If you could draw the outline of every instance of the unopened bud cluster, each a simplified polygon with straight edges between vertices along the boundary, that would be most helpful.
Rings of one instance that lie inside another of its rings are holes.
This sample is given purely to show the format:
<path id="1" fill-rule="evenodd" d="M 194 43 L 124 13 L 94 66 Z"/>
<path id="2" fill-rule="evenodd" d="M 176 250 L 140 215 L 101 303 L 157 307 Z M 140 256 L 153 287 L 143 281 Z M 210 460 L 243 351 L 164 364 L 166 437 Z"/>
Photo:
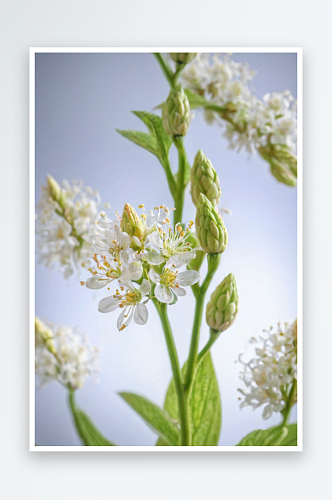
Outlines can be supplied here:
<path id="1" fill-rule="evenodd" d="M 187 64 L 189 63 L 195 58 L 196 54 L 197 53 L 170 53 L 171 58 L 177 63 L 180 64 Z"/>
<path id="2" fill-rule="evenodd" d="M 179 85 L 170 91 L 170 92 L 166 102 L 164 105 L 162 114 L 164 127 L 168 135 L 172 137 L 184 136 L 187 134 L 189 127 L 191 118 L 190 113 L 190 107 L 188 99 L 182 87 Z"/>
<path id="3" fill-rule="evenodd" d="M 198 200 L 195 222 L 196 233 L 202 248 L 207 254 L 223 253 L 226 248 L 228 239 L 228 233 L 220 214 L 204 194 L 201 193 Z"/>
<path id="4" fill-rule="evenodd" d="M 233 274 L 229 274 L 218 286 L 211 296 L 210 300 L 207 305 L 206 312 L 206 321 L 209 327 L 217 332 L 224 332 L 234 321 L 238 311 L 238 296 L 236 282 L 235 278 Z"/>
<path id="5" fill-rule="evenodd" d="M 297 182 L 297 160 L 295 156 L 290 152 L 287 146 L 278 144 L 268 144 L 265 146 L 258 147 L 258 151 L 263 158 L 270 163 L 271 172 L 278 181 L 290 186 L 295 186 Z"/>
<path id="6" fill-rule="evenodd" d="M 191 194 L 194 205 L 197 206 L 200 194 L 204 194 L 213 205 L 217 205 L 219 201 L 221 194 L 220 184 L 218 176 L 210 161 L 200 149 L 195 158 L 193 166 L 191 170 Z"/>

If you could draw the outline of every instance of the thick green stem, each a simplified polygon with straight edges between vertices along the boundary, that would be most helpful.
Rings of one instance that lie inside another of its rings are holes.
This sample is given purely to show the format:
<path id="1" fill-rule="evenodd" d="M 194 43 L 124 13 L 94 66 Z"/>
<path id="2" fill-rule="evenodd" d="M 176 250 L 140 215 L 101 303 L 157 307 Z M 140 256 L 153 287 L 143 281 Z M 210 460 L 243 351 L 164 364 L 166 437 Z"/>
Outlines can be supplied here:
<path id="1" fill-rule="evenodd" d="M 177 195 L 174 200 L 176 209 L 174 213 L 174 224 L 181 223 L 182 221 L 183 211 L 185 196 L 185 191 L 186 183 L 185 174 L 188 162 L 184 146 L 184 141 L 183 137 L 179 136 L 180 137 L 174 137 L 173 141 L 178 151 L 178 161 L 177 184 L 178 188 L 177 191 Z"/>
<path id="2" fill-rule="evenodd" d="M 153 53 L 156 58 L 171 88 L 175 87 L 174 86 L 174 76 L 172 71 L 167 61 L 161 53 Z"/>
<path id="3" fill-rule="evenodd" d="M 192 385 L 197 364 L 199 338 L 203 313 L 204 307 L 204 301 L 207 290 L 215 273 L 218 268 L 222 254 L 208 254 L 207 258 L 208 260 L 208 269 L 207 274 L 196 296 L 196 307 L 189 354 L 185 382 L 185 389 L 189 394 Z"/>
<path id="4" fill-rule="evenodd" d="M 160 317 L 164 333 L 172 369 L 178 402 L 181 433 L 181 445 L 186 446 L 191 446 L 191 439 L 189 415 L 188 397 L 185 393 L 182 378 L 177 352 L 172 332 L 167 313 L 167 304 L 158 303 L 154 298 L 154 302 Z"/>

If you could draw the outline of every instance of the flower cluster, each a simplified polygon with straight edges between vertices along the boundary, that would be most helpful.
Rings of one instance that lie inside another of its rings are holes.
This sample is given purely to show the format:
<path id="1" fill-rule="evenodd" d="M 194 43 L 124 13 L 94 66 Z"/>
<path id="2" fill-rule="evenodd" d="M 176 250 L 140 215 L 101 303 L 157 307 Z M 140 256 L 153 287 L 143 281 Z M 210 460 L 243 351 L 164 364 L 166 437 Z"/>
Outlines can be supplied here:
<path id="1" fill-rule="evenodd" d="M 99 371 L 98 366 L 98 349 L 87 345 L 85 336 L 76 330 L 66 326 L 60 326 L 42 322 L 37 316 L 35 322 L 35 365 L 36 373 L 40 380 L 41 386 L 53 380 L 56 380 L 72 389 L 81 388 L 89 377 L 95 374 Z"/>
<path id="2" fill-rule="evenodd" d="M 152 296 L 162 303 L 173 303 L 177 297 L 187 294 L 182 286 L 189 286 L 197 282 L 201 275 L 195 270 L 179 272 L 179 268 L 190 263 L 196 255 L 189 240 L 193 223 L 185 230 L 179 225 L 173 229 L 170 222 L 170 210 L 165 206 L 156 207 L 147 213 L 143 205 L 138 206 L 142 210 L 141 217 L 131 205 L 125 204 L 121 218 L 118 214 L 117 220 L 112 220 L 106 217 L 102 217 L 89 232 L 89 240 L 95 252 L 94 259 L 96 266 L 89 269 L 91 277 L 80 283 L 91 289 L 100 289 L 105 287 L 109 290 L 113 281 L 117 282 L 117 287 L 112 295 L 104 298 L 99 302 L 98 310 L 103 313 L 111 312 L 118 308 L 122 310 L 118 320 L 117 325 L 120 331 L 127 327 L 132 319 L 138 324 L 143 325 L 148 321 L 148 312 L 146 304 Z"/>
<path id="3" fill-rule="evenodd" d="M 211 60 L 209 54 L 198 54 L 192 63 L 185 68 L 182 74 L 183 84 L 190 90 L 206 98 L 211 103 L 223 109 L 219 112 L 208 106 L 205 110 L 205 118 L 210 123 L 216 121 L 225 128 L 224 136 L 228 139 L 230 147 L 238 150 L 245 149 L 250 153 L 262 146 L 269 144 L 281 144 L 286 146 L 292 154 L 296 154 L 296 135 L 297 119 L 296 102 L 289 91 L 269 93 L 260 100 L 251 93 L 250 84 L 255 72 L 249 68 L 248 63 L 237 63 L 226 55 L 214 54 Z"/>
<path id="4" fill-rule="evenodd" d="M 92 252 L 90 244 L 87 240 L 87 235 L 90 224 L 95 222 L 100 216 L 100 200 L 99 193 L 88 187 L 84 187 L 82 181 L 72 182 L 64 181 L 61 187 L 52 177 L 47 176 L 47 186 L 42 186 L 42 195 L 37 206 L 36 219 L 37 249 L 39 256 L 40 262 L 51 268 L 57 266 L 61 268 L 65 278 L 69 277 L 78 266 L 85 266 L 91 263 Z"/>
<path id="5" fill-rule="evenodd" d="M 276 331 L 271 327 L 270 331 L 265 331 L 265 335 L 260 338 L 262 345 L 256 348 L 256 356 L 248 362 L 244 362 L 239 354 L 239 361 L 243 364 L 244 368 L 240 375 L 241 379 L 247 388 L 238 390 L 245 397 L 240 406 L 242 408 L 250 405 L 255 409 L 265 404 L 263 412 L 263 418 L 267 419 L 271 417 L 273 412 L 280 412 L 285 409 L 287 405 L 292 406 L 296 400 L 296 391 L 291 389 L 296 388 L 297 370 L 297 324 L 296 322 L 291 325 L 286 324 L 278 324 Z M 256 338 L 252 338 L 250 343 L 258 343 Z"/>

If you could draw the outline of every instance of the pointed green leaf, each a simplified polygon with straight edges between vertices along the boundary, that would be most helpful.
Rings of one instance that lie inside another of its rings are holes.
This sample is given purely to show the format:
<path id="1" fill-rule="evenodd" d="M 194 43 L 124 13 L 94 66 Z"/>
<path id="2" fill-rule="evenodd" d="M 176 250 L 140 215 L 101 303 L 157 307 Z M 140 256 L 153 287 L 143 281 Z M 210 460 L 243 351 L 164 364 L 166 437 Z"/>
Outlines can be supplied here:
<path id="1" fill-rule="evenodd" d="M 163 126 L 162 118 L 156 115 L 146 112 L 134 111 L 133 113 L 145 123 L 148 128 L 150 132 L 156 139 L 158 146 L 158 156 L 161 162 L 164 166 L 169 163 L 168 157 L 168 153 L 170 148 L 172 144 L 172 139 L 168 135 L 165 130 Z"/>
<path id="2" fill-rule="evenodd" d="M 290 424 L 286 426 L 288 430 L 288 432 L 284 439 L 283 439 L 279 445 L 280 446 L 297 446 L 297 424 Z"/>
<path id="3" fill-rule="evenodd" d="M 206 99 L 202 96 L 196 94 L 185 88 L 185 92 L 188 98 L 190 105 L 191 109 L 198 108 L 196 107 L 201 107 L 222 113 L 226 110 L 224 107 L 219 106 L 212 102 Z"/>
<path id="4" fill-rule="evenodd" d="M 73 392 L 70 396 L 70 406 L 74 420 L 75 427 L 82 441 L 85 446 L 116 446 L 105 438 L 96 427 L 88 415 L 77 407 L 74 398 Z"/>
<path id="5" fill-rule="evenodd" d="M 158 156 L 158 147 L 156 138 L 152 135 L 137 131 L 133 131 L 129 130 L 125 131 L 116 129 L 120 134 L 133 142 L 139 146 Z"/>
<path id="6" fill-rule="evenodd" d="M 237 446 L 280 446 L 283 440 L 287 437 L 288 431 L 287 427 L 273 427 L 266 430 L 256 430 L 250 433 L 246 436 L 239 442 Z"/>
<path id="7" fill-rule="evenodd" d="M 197 370 L 189 401 L 192 438 L 192 446 L 217 446 L 219 438 L 221 423 L 221 403 L 218 385 L 210 353 L 209 352 L 200 364 Z M 174 380 L 172 379 L 166 395 L 164 408 L 172 420 L 179 421 L 178 410 L 178 406 Z M 156 446 L 163 446 L 168 445 L 159 439 Z M 186 363 L 181 371 L 186 370 Z"/>
<path id="8" fill-rule="evenodd" d="M 159 435 L 168 445 L 178 446 L 180 443 L 180 433 L 178 428 L 175 424 L 169 417 L 166 412 L 143 397 L 131 393 L 123 392 L 119 394 Z"/>

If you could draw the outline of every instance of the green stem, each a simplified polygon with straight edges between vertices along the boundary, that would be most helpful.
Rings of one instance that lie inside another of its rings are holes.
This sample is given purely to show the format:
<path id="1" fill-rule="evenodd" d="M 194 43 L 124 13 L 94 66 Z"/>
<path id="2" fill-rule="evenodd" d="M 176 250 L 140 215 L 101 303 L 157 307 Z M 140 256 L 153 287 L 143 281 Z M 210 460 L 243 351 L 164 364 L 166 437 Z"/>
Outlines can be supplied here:
<path id="1" fill-rule="evenodd" d="M 185 173 L 188 162 L 184 145 L 184 141 L 183 137 L 179 136 L 180 137 L 174 137 L 173 141 L 178 151 L 178 161 L 177 184 L 177 195 L 175 199 L 174 198 L 175 203 L 174 224 L 181 223 L 182 221 L 183 211 L 185 196 L 185 189 L 186 185 L 185 180 Z"/>
<path id="2" fill-rule="evenodd" d="M 283 421 L 281 425 L 286 426 L 290 417 L 291 410 L 295 402 L 294 397 L 296 395 L 297 387 L 297 380 L 294 380 L 293 384 L 290 391 L 287 404 L 285 408 L 281 413 L 283 417 Z"/>
<path id="3" fill-rule="evenodd" d="M 167 304 L 159 303 L 156 299 L 152 299 L 155 305 L 159 314 L 163 328 L 166 342 L 171 364 L 177 397 L 178 401 L 181 433 L 181 445 L 187 446 L 191 446 L 191 440 L 189 416 L 188 398 L 185 393 L 182 378 L 177 352 L 172 332 L 167 313 Z"/>
<path id="4" fill-rule="evenodd" d="M 169 188 L 174 200 L 177 198 L 178 192 L 178 187 L 175 180 L 172 172 L 170 163 L 168 157 L 161 162 L 161 163 L 164 168 L 166 175 Z"/>
<path id="5" fill-rule="evenodd" d="M 198 354 L 197 359 L 197 365 L 199 365 L 206 355 L 210 350 L 212 346 L 215 342 L 217 339 L 219 335 L 217 334 L 219 333 L 214 330 L 210 329 L 210 338 L 202 349 Z"/>
<path id="6" fill-rule="evenodd" d="M 167 61 L 161 53 L 153 53 L 156 58 L 168 82 L 171 88 L 175 87 L 174 86 L 174 76 L 172 71 Z"/>
<path id="7" fill-rule="evenodd" d="M 189 394 L 193 382 L 195 370 L 197 365 L 197 358 L 199 339 L 201 325 L 204 307 L 204 301 L 207 290 L 216 271 L 217 271 L 221 258 L 221 254 L 208 254 L 207 258 L 208 260 L 208 269 L 207 274 L 196 296 L 196 306 L 190 348 L 188 359 L 185 383 L 185 389 Z"/>

